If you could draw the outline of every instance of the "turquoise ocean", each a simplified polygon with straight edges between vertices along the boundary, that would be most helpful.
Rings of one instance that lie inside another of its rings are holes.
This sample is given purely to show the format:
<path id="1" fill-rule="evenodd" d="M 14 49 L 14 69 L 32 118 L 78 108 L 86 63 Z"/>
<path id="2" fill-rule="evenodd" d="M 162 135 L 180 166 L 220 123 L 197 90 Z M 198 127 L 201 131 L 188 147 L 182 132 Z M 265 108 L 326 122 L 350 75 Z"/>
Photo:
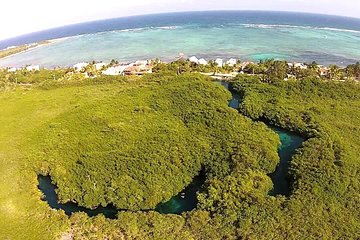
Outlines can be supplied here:
<path id="1" fill-rule="evenodd" d="M 291 61 L 304 62 L 316 61 L 322 64 L 331 64 L 346 65 L 360 60 L 360 19 L 322 15 L 280 12 L 238 11 L 219 11 L 215 12 L 197 12 L 164 14 L 141 16 L 113 19 L 74 25 L 64 27 L 31 34 L 0 42 L 0 49 L 15 45 L 50 39 L 59 39 L 49 44 L 15 55 L 0 60 L 0 66 L 16 67 L 34 64 L 45 67 L 68 66 L 79 62 L 96 60 L 107 62 L 113 59 L 125 62 L 136 60 L 158 58 L 168 62 L 175 59 L 182 53 L 188 56 L 193 55 L 207 59 L 222 58 L 238 58 L 244 61 L 250 60 L 255 61 L 272 58 Z"/>

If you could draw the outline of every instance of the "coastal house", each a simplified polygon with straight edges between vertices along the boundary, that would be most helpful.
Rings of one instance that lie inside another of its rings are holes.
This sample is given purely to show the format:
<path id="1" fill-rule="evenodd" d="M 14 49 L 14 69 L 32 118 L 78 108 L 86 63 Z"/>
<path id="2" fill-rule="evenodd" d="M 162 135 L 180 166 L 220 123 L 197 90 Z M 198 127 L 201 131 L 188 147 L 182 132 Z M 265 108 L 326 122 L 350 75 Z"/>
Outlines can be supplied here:
<path id="1" fill-rule="evenodd" d="M 197 57 L 193 56 L 189 58 L 189 61 L 193 63 L 199 64 L 199 59 Z"/>
<path id="2" fill-rule="evenodd" d="M 20 69 L 13 67 L 11 68 L 10 68 L 6 71 L 11 72 L 16 72 L 17 70 L 21 70 Z"/>
<path id="3" fill-rule="evenodd" d="M 254 64 L 254 62 L 243 62 L 240 64 L 241 70 L 243 70 L 250 64 Z"/>
<path id="4" fill-rule="evenodd" d="M 293 65 L 295 68 L 306 69 L 308 68 L 305 64 L 301 63 L 294 63 Z"/>
<path id="5" fill-rule="evenodd" d="M 142 65 L 130 64 L 132 65 L 127 66 L 124 70 L 124 75 L 135 75 L 139 76 L 143 75 L 147 73 L 152 73 L 152 66 L 150 64 Z"/>
<path id="6" fill-rule="evenodd" d="M 319 71 L 318 69 L 320 76 L 328 76 L 329 72 L 329 68 L 321 65 L 317 66 L 319 67 Z"/>
<path id="7" fill-rule="evenodd" d="M 225 63 L 230 66 L 235 66 L 237 63 L 237 59 L 233 58 L 230 59 Z"/>
<path id="8" fill-rule="evenodd" d="M 294 80 L 296 80 L 296 76 L 291 74 L 287 74 L 287 75 L 284 79 L 284 81 L 287 81 L 291 79 Z"/>
<path id="9" fill-rule="evenodd" d="M 136 66 L 145 66 L 149 64 L 149 61 L 145 60 L 139 60 L 137 61 L 133 64 L 131 65 Z"/>
<path id="10" fill-rule="evenodd" d="M 27 66 L 26 69 L 28 71 L 39 71 L 40 70 L 40 66 L 38 65 L 34 65 L 36 66 Z"/>
<path id="11" fill-rule="evenodd" d="M 119 75 L 123 75 L 124 71 L 128 66 L 129 65 L 116 65 L 114 66 L 109 68 L 103 71 L 102 72 L 103 75 L 115 76 Z"/>
<path id="12" fill-rule="evenodd" d="M 94 64 L 95 69 L 97 70 L 101 70 L 108 65 L 108 64 L 100 62 L 101 63 L 98 63 Z"/>
<path id="13" fill-rule="evenodd" d="M 202 58 L 198 60 L 198 63 L 201 65 L 206 65 L 209 63 L 203 58 Z"/>
<path id="14" fill-rule="evenodd" d="M 223 68 L 223 59 L 217 58 L 215 61 L 215 62 L 217 65 L 217 66 L 221 68 L 222 66 Z"/>
<path id="15" fill-rule="evenodd" d="M 74 70 L 77 72 L 79 72 L 85 68 L 89 65 L 89 63 L 81 62 L 83 63 L 78 63 L 73 66 Z"/>

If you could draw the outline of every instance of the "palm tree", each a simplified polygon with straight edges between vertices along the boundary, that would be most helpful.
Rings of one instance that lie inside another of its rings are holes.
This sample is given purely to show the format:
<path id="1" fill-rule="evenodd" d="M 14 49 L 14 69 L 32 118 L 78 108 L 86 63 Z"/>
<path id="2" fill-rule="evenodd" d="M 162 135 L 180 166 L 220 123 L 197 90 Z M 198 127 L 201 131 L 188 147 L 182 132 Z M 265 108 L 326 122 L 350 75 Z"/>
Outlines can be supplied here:
<path id="1" fill-rule="evenodd" d="M 336 65 L 333 64 L 329 66 L 329 79 L 332 80 L 339 79 L 340 75 L 341 71 L 340 73 L 340 68 Z"/>
<path id="2" fill-rule="evenodd" d="M 209 66 L 212 71 L 213 71 L 213 75 L 217 75 L 216 74 L 218 71 L 218 67 L 217 63 L 213 60 L 209 61 Z"/>

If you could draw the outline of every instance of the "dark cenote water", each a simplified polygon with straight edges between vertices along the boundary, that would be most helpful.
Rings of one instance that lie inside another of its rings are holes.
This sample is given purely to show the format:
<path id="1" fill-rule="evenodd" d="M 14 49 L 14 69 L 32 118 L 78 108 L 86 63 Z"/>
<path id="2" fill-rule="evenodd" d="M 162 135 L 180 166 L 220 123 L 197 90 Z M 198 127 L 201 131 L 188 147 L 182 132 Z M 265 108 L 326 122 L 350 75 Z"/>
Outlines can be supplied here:
<path id="1" fill-rule="evenodd" d="M 288 173 L 290 165 L 290 161 L 297 148 L 301 147 L 301 146 L 305 139 L 296 134 L 275 126 L 267 124 L 267 126 L 277 133 L 279 135 L 281 143 L 278 150 L 280 161 L 276 169 L 273 173 L 269 175 L 273 182 L 273 189 L 268 193 L 273 196 L 279 195 L 290 196 L 291 192 L 291 186 L 290 179 Z M 223 86 L 232 93 L 232 98 L 230 102 L 229 101 L 229 106 L 235 109 L 239 109 L 239 104 L 241 101 L 241 97 L 237 92 L 232 91 L 230 82 L 218 81 L 216 83 Z"/>
<path id="2" fill-rule="evenodd" d="M 44 199 L 43 200 L 47 202 L 51 208 L 56 209 L 62 209 L 68 215 L 78 212 L 85 212 L 89 216 L 95 216 L 99 214 L 103 214 L 106 218 L 115 219 L 119 211 L 127 211 L 124 209 L 118 209 L 111 205 L 104 207 L 99 207 L 95 209 L 90 209 L 83 207 L 77 205 L 76 203 L 70 202 L 64 204 L 58 203 L 58 197 L 56 193 L 56 186 L 52 182 L 50 176 L 38 175 L 39 186 L 38 187 L 44 195 Z M 185 189 L 165 203 L 161 203 L 156 207 L 155 211 L 164 214 L 179 214 L 183 212 L 190 211 L 196 208 L 197 204 L 197 193 L 203 185 L 206 179 L 205 172 L 201 171 Z M 149 210 L 142 210 L 145 211 L 151 211 Z"/>

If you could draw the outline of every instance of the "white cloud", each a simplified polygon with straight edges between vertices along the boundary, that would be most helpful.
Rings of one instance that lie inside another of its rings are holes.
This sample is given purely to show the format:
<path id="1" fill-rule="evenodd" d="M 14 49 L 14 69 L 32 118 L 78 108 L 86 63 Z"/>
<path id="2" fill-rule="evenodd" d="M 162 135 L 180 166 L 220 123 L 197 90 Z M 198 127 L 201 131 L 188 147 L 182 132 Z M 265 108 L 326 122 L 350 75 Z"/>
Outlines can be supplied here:
<path id="1" fill-rule="evenodd" d="M 360 5 L 358 0 L 262 0 L 255 0 L 251 1 L 247 0 L 196 0 L 101 0 L 64 0 L 60 1 L 38 0 L 27 1 L 26 0 L 1 1 L 0 28 L 0 39 L 8 38 L 14 36 L 59 26 L 93 20 L 125 16 L 161 12 L 187 11 L 196 10 L 259 10 L 281 10 L 292 11 L 313 12 L 360 17 Z"/>

